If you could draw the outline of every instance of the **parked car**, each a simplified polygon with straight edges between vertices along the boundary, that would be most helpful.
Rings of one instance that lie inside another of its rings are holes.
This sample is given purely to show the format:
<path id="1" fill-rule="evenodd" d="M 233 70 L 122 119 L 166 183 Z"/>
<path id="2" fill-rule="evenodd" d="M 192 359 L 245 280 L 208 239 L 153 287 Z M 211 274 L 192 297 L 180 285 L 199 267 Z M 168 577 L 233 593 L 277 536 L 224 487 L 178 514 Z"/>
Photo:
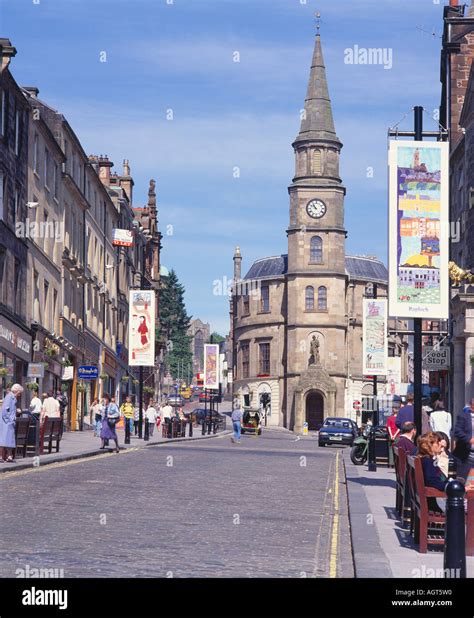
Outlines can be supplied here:
<path id="1" fill-rule="evenodd" d="M 203 425 L 202 424 L 205 418 L 207 423 L 209 421 L 210 411 L 209 409 L 201 408 L 194 408 L 191 412 L 187 411 L 184 412 L 185 419 L 191 416 L 193 424 Z M 212 414 L 213 420 L 217 420 L 218 425 L 225 424 L 226 420 L 226 416 L 214 410 Z"/>
<path id="2" fill-rule="evenodd" d="M 360 434 L 356 423 L 350 419 L 346 418 L 329 417 L 326 418 L 322 427 L 320 428 L 318 441 L 320 446 L 325 446 L 328 444 L 344 444 L 352 446 L 354 440 Z"/>
<path id="3" fill-rule="evenodd" d="M 167 397 L 167 400 L 170 406 L 175 407 L 182 407 L 184 404 L 184 399 L 179 395 L 171 395 Z"/>

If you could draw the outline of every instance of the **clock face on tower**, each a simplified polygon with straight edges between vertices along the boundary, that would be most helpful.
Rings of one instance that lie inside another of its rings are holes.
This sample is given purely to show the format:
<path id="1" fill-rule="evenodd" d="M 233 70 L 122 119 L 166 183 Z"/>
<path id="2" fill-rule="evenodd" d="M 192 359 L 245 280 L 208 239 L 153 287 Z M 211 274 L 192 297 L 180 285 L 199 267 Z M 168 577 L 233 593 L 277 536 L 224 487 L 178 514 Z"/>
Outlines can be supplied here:
<path id="1" fill-rule="evenodd" d="M 327 210 L 326 206 L 324 202 L 318 199 L 314 199 L 307 203 L 306 209 L 309 216 L 313 218 L 318 219 L 324 216 Z"/>

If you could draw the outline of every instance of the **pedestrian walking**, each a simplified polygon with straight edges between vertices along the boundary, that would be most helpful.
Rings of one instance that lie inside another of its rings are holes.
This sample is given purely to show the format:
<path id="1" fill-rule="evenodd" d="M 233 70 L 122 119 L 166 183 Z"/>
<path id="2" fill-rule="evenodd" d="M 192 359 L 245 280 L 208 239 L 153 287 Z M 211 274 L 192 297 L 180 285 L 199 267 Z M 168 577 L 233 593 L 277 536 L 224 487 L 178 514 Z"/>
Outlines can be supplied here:
<path id="1" fill-rule="evenodd" d="M 397 427 L 400 429 L 405 422 L 414 422 L 414 406 L 413 408 L 414 397 L 413 393 L 408 393 L 406 399 L 406 404 L 400 408 L 400 410 L 397 415 L 396 422 Z"/>
<path id="2" fill-rule="evenodd" d="M 431 399 L 427 397 L 422 399 L 422 419 L 421 436 L 427 433 L 431 430 L 430 425 L 430 416 L 433 411 L 433 407 L 431 403 Z"/>
<path id="3" fill-rule="evenodd" d="M 145 415 L 146 422 L 148 423 L 149 437 L 153 436 L 154 429 L 158 416 L 158 412 L 154 405 L 154 400 L 150 399 Z"/>
<path id="4" fill-rule="evenodd" d="M 171 437 L 170 428 L 171 418 L 173 413 L 173 409 L 169 404 L 168 399 L 165 404 L 161 409 L 161 414 L 163 426 L 163 437 Z"/>
<path id="5" fill-rule="evenodd" d="M 465 406 L 462 412 L 457 416 L 453 434 L 456 444 L 453 453 L 456 462 L 457 476 L 466 481 L 469 475 L 470 469 L 474 467 L 474 398 L 472 398 L 470 406 Z"/>
<path id="6" fill-rule="evenodd" d="M 45 418 L 60 418 L 60 405 L 58 400 L 53 397 L 53 391 L 49 391 L 46 398 L 43 402 L 42 412 L 41 417 L 41 424 L 44 422 Z"/>
<path id="7" fill-rule="evenodd" d="M 242 411 L 240 407 L 233 410 L 231 416 L 233 429 L 234 433 L 230 440 L 234 443 L 240 443 L 241 437 L 241 431 L 242 415 L 243 417 Z"/>
<path id="8" fill-rule="evenodd" d="M 431 431 L 436 432 L 441 432 L 445 434 L 449 437 L 451 436 L 452 422 L 451 414 L 445 409 L 444 403 L 440 400 L 435 403 L 435 407 L 433 411 L 430 415 L 429 422 Z"/>
<path id="9" fill-rule="evenodd" d="M 134 426 L 134 435 L 137 436 L 138 436 L 139 420 L 139 408 L 137 405 L 134 409 L 134 422 L 133 420 Z"/>
<path id="10" fill-rule="evenodd" d="M 94 430 L 94 434 L 96 437 L 100 437 L 101 425 L 101 407 L 98 398 L 96 398 L 92 401 L 91 408 L 91 418 L 93 422 Z"/>
<path id="11" fill-rule="evenodd" d="M 100 449 L 105 449 L 105 441 L 110 439 L 114 440 L 116 447 L 116 452 L 119 453 L 119 448 L 116 430 L 116 424 L 120 418 L 120 412 L 116 403 L 111 401 L 110 395 L 106 394 L 104 396 L 104 405 L 102 415 L 102 427 L 100 435 L 101 441 L 101 445 Z"/>
<path id="12" fill-rule="evenodd" d="M 396 420 L 399 409 L 399 404 L 397 403 L 392 406 L 392 413 L 387 420 L 386 425 L 388 432 L 388 446 L 389 466 L 394 466 L 393 442 L 396 440 L 400 433 L 400 428 L 396 424 Z"/>
<path id="13" fill-rule="evenodd" d="M 130 396 L 126 396 L 125 400 L 120 407 L 120 411 L 124 419 L 124 426 L 126 438 L 130 436 L 134 423 L 134 407 Z"/>
<path id="14" fill-rule="evenodd" d="M 15 450 L 16 446 L 15 431 L 17 408 L 17 400 L 23 392 L 23 387 L 18 384 L 14 384 L 6 395 L 3 401 L 0 414 L 0 463 L 6 462 L 10 463 L 14 462 Z"/>
<path id="15" fill-rule="evenodd" d="M 68 400 L 67 396 L 65 392 L 64 393 L 60 390 L 57 390 L 56 399 L 58 400 L 59 404 L 60 413 L 60 417 L 62 421 L 61 426 L 61 435 L 62 435 L 64 424 L 64 418 L 66 409 L 68 404 Z"/>
<path id="16" fill-rule="evenodd" d="M 42 402 L 38 395 L 38 391 L 34 391 L 34 395 L 30 403 L 29 408 L 31 414 L 33 415 L 37 415 L 37 418 L 40 418 L 42 407 Z"/>

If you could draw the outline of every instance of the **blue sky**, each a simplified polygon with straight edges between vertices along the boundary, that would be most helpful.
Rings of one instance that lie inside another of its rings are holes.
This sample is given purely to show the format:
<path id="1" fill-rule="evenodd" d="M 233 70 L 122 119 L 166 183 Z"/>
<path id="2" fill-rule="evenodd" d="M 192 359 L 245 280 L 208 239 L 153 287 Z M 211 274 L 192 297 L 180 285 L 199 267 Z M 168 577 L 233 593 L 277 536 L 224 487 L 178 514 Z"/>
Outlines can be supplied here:
<path id="1" fill-rule="evenodd" d="M 430 116 L 440 103 L 439 64 L 443 0 L 241 0 L 128 0 L 38 0 L 0 0 L 0 35 L 11 39 L 18 52 L 10 67 L 19 84 L 38 86 L 41 98 L 66 115 L 88 153 L 108 154 L 120 170 L 122 160 L 128 157 L 135 182 L 134 206 L 145 203 L 149 179 L 156 178 L 160 225 L 163 235 L 162 263 L 175 270 L 186 287 L 187 312 L 211 323 L 212 328 L 224 333 L 228 330 L 228 297 L 215 294 L 217 281 L 231 280 L 233 248 L 240 244 L 245 272 L 258 257 L 285 253 L 289 203 L 287 191 L 295 169 L 291 143 L 299 130 L 299 114 L 304 102 L 315 33 L 314 12 L 322 12 L 321 34 L 337 133 L 344 144 L 340 168 L 347 191 L 346 206 L 347 252 L 386 257 L 387 191 L 387 129 L 408 114 L 401 127 L 411 128 L 413 105 L 425 106 L 425 128 L 436 128 Z M 391 48 L 394 66 L 344 64 L 345 49 L 362 48 Z M 240 62 L 233 62 L 233 52 L 240 52 Z M 234 167 L 240 168 L 240 178 L 234 178 Z M 100 53 L 106 51 L 106 62 L 100 62 Z M 167 120 L 167 110 L 172 110 L 173 120 Z M 373 167 L 373 177 L 368 177 L 368 168 Z"/>

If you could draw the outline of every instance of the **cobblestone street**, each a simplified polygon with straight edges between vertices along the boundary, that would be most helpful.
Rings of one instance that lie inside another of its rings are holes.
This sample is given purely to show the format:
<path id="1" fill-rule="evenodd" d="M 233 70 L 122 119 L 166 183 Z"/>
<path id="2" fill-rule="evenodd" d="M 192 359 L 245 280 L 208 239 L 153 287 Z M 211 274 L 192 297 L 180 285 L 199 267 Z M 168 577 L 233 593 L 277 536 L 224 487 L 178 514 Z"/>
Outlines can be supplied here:
<path id="1" fill-rule="evenodd" d="M 96 459 L 70 461 L 36 469 L 5 473 L 0 478 L 3 512 L 0 576 L 13 578 L 17 569 L 32 568 L 63 569 L 64 577 L 132 576 L 137 577 L 353 577 L 344 472 L 339 449 L 320 449 L 312 437 L 298 439 L 288 432 L 267 430 L 261 437 L 243 436 L 241 445 L 233 445 L 227 436 L 199 442 L 178 443 L 109 455 Z"/>

